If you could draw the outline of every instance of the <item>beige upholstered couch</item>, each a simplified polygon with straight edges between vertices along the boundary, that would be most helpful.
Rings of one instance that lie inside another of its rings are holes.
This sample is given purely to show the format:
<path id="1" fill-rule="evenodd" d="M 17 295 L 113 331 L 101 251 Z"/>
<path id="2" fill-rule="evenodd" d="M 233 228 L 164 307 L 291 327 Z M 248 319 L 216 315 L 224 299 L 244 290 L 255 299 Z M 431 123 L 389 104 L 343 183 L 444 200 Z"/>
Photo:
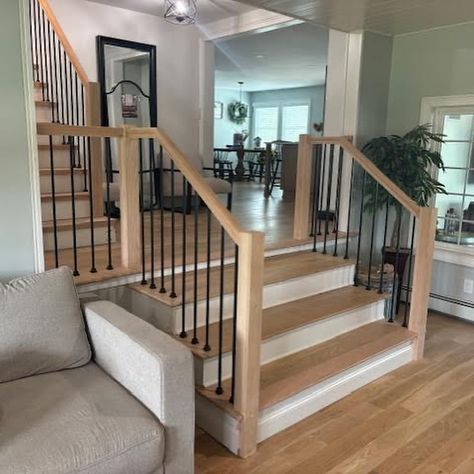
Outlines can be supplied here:
<path id="1" fill-rule="evenodd" d="M 0 285 L 0 470 L 1 474 L 42 473 L 144 474 L 193 474 L 194 434 L 194 385 L 191 353 L 176 341 L 112 303 L 92 299 L 83 303 L 82 310 L 68 268 L 62 268 L 40 275 L 35 275 Z"/>

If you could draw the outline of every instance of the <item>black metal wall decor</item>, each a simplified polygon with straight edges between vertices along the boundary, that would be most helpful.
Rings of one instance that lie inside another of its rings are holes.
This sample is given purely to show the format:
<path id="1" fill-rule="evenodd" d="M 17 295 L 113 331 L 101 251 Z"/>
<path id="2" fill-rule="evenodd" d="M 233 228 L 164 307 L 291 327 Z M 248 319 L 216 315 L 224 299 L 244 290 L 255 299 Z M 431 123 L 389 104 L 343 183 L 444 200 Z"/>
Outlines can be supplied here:
<path id="1" fill-rule="evenodd" d="M 194 24 L 196 21 L 197 13 L 197 9 L 196 0 L 165 0 L 165 11 L 164 16 L 165 20 L 169 22 L 174 24 L 185 25 Z"/>

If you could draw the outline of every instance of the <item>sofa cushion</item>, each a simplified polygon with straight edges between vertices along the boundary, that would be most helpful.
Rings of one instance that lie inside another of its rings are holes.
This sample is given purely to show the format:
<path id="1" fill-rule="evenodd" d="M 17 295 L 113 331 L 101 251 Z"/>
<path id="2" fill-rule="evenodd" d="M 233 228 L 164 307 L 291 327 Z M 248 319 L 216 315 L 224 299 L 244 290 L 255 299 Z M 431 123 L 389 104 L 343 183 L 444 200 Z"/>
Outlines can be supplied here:
<path id="1" fill-rule="evenodd" d="M 88 363 L 91 357 L 91 351 L 80 306 L 71 271 L 66 266 L 48 272 L 16 279 L 6 284 L 0 284 L 0 382 L 10 381 L 27 376 L 81 366 Z"/>
<path id="2" fill-rule="evenodd" d="M 62 473 L 83 472 L 89 474 L 147 474 L 158 471 L 163 462 L 164 450 L 164 429 L 158 420 L 146 408 L 95 364 L 91 363 L 76 369 L 40 375 L 0 384 L 0 470 L 1 474 L 34 473 Z"/>

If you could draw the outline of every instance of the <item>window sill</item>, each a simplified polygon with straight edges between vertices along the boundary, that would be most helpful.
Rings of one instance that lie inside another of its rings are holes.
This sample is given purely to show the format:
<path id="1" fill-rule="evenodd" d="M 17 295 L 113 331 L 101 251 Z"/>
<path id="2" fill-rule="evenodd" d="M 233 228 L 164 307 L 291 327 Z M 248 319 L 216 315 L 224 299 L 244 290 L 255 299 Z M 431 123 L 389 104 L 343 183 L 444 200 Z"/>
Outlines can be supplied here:
<path id="1" fill-rule="evenodd" d="M 435 243 L 434 260 L 449 263 L 463 266 L 474 267 L 474 248 L 464 248 L 460 246 L 453 244 L 449 244 L 437 241 Z"/>

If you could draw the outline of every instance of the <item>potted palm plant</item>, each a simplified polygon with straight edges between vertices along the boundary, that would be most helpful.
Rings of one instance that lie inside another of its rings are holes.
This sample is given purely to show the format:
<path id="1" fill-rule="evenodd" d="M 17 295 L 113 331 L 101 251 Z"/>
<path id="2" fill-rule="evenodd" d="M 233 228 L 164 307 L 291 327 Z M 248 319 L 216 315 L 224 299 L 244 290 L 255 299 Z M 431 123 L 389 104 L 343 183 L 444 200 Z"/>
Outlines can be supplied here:
<path id="1" fill-rule="evenodd" d="M 444 170 L 444 165 L 439 151 L 432 145 L 444 143 L 443 135 L 430 132 L 430 124 L 426 124 L 417 126 L 404 135 L 392 135 L 375 138 L 369 141 L 362 149 L 363 153 L 393 182 L 420 206 L 428 206 L 433 196 L 438 193 L 446 193 L 444 185 L 433 177 L 433 169 Z M 396 200 L 383 189 L 378 188 L 374 179 L 367 182 L 365 209 L 374 211 L 374 207 L 383 208 L 388 204 L 395 207 L 395 217 L 390 240 L 390 246 L 382 250 L 384 263 L 389 263 L 397 266 L 396 271 L 401 279 L 403 278 L 409 250 L 401 247 L 397 253 L 398 238 L 402 224 L 402 216 L 403 210 Z"/>

